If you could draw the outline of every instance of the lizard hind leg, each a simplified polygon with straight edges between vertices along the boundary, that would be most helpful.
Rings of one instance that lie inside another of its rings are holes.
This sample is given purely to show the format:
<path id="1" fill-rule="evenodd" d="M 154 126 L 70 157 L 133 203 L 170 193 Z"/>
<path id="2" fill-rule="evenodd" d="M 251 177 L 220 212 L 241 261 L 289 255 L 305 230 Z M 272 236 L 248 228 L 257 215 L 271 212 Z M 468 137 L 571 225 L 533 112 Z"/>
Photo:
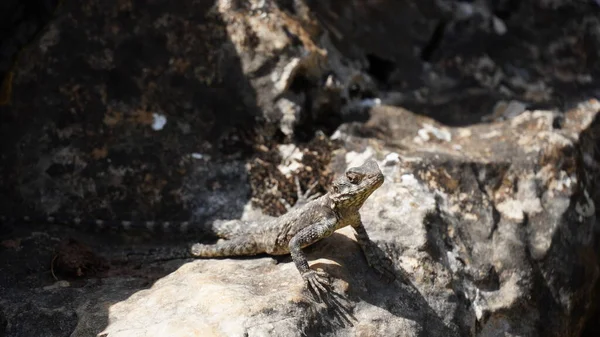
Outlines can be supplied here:
<path id="1" fill-rule="evenodd" d="M 250 237 L 240 237 L 229 240 L 221 240 L 214 244 L 203 244 L 197 243 L 192 246 L 190 252 L 195 257 L 205 257 L 209 258 L 214 257 L 220 257 L 243 256 L 256 255 L 264 252 L 264 251 L 257 242 Z"/>

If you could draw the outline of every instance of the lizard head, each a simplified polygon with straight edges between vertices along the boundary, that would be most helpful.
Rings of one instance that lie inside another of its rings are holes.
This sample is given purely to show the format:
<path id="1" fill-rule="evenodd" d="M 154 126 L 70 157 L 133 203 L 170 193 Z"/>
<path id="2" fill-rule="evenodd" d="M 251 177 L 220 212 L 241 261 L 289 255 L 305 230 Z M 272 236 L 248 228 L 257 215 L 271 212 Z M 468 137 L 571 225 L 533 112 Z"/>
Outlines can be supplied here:
<path id="1" fill-rule="evenodd" d="M 368 160 L 362 166 L 348 168 L 343 176 L 337 178 L 333 183 L 330 192 L 330 197 L 337 208 L 353 208 L 357 209 L 361 207 L 366 199 L 378 188 L 383 184 L 384 177 L 376 162 L 372 160 Z"/>

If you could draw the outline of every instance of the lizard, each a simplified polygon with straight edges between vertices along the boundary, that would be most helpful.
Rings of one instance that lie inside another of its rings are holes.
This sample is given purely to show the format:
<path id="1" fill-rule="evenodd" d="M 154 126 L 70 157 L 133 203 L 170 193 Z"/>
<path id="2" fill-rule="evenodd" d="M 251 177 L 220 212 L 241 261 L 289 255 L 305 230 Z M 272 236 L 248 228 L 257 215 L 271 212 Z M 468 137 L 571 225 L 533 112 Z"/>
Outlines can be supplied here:
<path id="1" fill-rule="evenodd" d="M 376 162 L 368 159 L 362 166 L 348 168 L 345 173 L 334 180 L 328 192 L 320 197 L 307 197 L 311 189 L 303 196 L 299 194 L 299 202 L 286 213 L 278 217 L 269 217 L 268 220 L 251 222 L 239 220 L 218 220 L 213 222 L 209 231 L 222 239 L 213 244 L 195 243 L 183 250 L 177 249 L 167 253 L 167 259 L 180 258 L 207 258 L 249 256 L 261 254 L 278 255 L 290 255 L 305 284 L 306 288 L 320 300 L 329 290 L 329 276 L 326 272 L 309 268 L 308 261 L 302 249 L 331 235 L 334 231 L 347 226 L 353 227 L 358 241 L 369 265 L 387 279 L 396 279 L 388 260 L 380 257 L 362 222 L 359 210 L 369 196 L 383 184 L 384 176 Z M 23 217 L 19 220 L 78 225 L 86 225 L 96 230 L 125 231 L 137 229 L 168 233 L 176 232 L 185 233 L 197 230 L 203 232 L 208 229 L 198 228 L 187 221 L 180 222 L 158 221 L 110 221 L 95 219 L 49 217 Z M 0 216 L 0 222 L 15 219 Z"/>
<path id="2" fill-rule="evenodd" d="M 266 253 L 270 255 L 290 255 L 305 284 L 306 288 L 319 299 L 328 292 L 330 282 L 327 273 L 309 268 L 306 256 L 302 249 L 331 235 L 334 231 L 347 226 L 353 227 L 358 241 L 369 265 L 386 278 L 395 280 L 395 275 L 386 260 L 378 255 L 361 219 L 359 211 L 368 197 L 384 183 L 384 176 L 376 162 L 368 159 L 362 166 L 348 168 L 343 175 L 335 179 L 327 193 L 287 212 L 279 217 L 268 220 L 263 223 L 234 220 L 213 222 L 212 229 L 215 235 L 223 239 L 214 244 L 195 243 L 191 247 L 190 253 L 193 257 L 202 258 L 248 256 Z"/>

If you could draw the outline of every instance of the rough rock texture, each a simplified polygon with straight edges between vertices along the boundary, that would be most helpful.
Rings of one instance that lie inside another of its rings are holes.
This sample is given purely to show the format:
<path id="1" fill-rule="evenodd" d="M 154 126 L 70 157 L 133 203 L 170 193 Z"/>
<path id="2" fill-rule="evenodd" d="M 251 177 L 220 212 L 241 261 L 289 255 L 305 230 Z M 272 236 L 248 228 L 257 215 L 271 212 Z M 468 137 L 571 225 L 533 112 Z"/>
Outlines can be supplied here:
<path id="1" fill-rule="evenodd" d="M 368 124 L 344 124 L 335 136 L 345 143 L 344 149 L 337 151 L 332 164 L 336 172 L 371 157 L 378 158 L 387 181 L 366 203 L 361 213 L 372 238 L 393 261 L 400 279 L 391 284 L 383 283 L 367 265 L 349 228 L 317 244 L 309 253 L 313 267 L 323 268 L 337 278 L 335 287 L 348 314 L 310 304 L 303 295 L 301 279 L 289 257 L 276 262 L 273 258 L 207 260 L 189 261 L 143 290 L 144 283 L 131 275 L 88 280 L 79 286 L 64 281 L 38 290 L 38 295 L 15 307 L 22 293 L 14 291 L 2 299 L 2 307 L 12 306 L 13 310 L 4 312 L 8 336 L 26 331 L 17 323 L 26 320 L 66 322 L 47 334 L 61 336 L 61 330 L 73 331 L 72 336 L 86 336 L 102 327 L 108 336 L 202 335 L 229 336 L 297 336 L 321 333 L 328 335 L 479 336 L 515 335 L 520 336 L 579 336 L 592 298 L 592 288 L 599 275 L 594 234 L 598 227 L 593 192 L 596 187 L 588 165 L 598 165 L 598 157 L 585 159 L 588 131 L 598 127 L 599 101 L 589 101 L 566 113 L 561 129 L 553 127 L 554 113 L 547 111 L 528 111 L 508 121 L 454 129 L 399 108 L 383 107 L 374 109 Z M 157 266 L 160 274 L 174 269 L 185 260 Z M 355 136 L 370 133 L 377 133 L 380 139 Z M 67 298 L 71 300 L 69 307 L 56 306 Z"/>
<path id="2" fill-rule="evenodd" d="M 28 44 L 34 43 L 38 34 L 43 31 L 44 26 L 51 20 L 52 15 L 58 4 L 59 0 L 37 0 L 29 1 L 8 0 L 0 2 L 0 105 L 5 104 L 10 101 L 12 89 L 12 80 L 16 69 L 15 62 L 19 55 Z"/>
<path id="3" fill-rule="evenodd" d="M 504 122 L 465 128 L 449 128 L 401 109 L 389 107 L 376 108 L 364 131 L 382 132 L 383 141 L 349 136 L 350 124 L 337 133 L 353 151 L 340 151 L 334 163 L 340 169 L 373 156 L 379 157 L 387 181 L 364 206 L 362 216 L 372 237 L 394 261 L 399 275 L 408 275 L 408 285 L 398 281 L 390 285 L 378 281 L 367 266 L 349 229 L 320 243 L 312 252 L 313 267 L 320 267 L 341 279 L 340 293 L 344 293 L 353 304 L 353 326 L 332 329 L 331 335 L 478 336 L 514 335 L 519 336 L 577 336 L 581 332 L 595 283 L 599 276 L 594 235 L 598 225 L 591 193 L 596 186 L 588 180 L 581 152 L 582 133 L 592 126 L 598 128 L 599 101 L 590 101 L 566 113 L 563 128 L 553 128 L 554 113 L 547 111 L 528 111 L 516 118 Z M 300 298 L 300 279 L 289 260 L 276 265 L 270 257 L 256 260 L 195 261 L 182 267 L 144 291 L 113 307 L 110 314 L 113 320 L 106 331 L 109 336 L 149 336 L 155 331 L 166 331 L 171 335 L 210 331 L 217 335 L 265 335 L 298 336 L 311 331 L 325 331 L 333 316 L 308 310 Z"/>
<path id="4" fill-rule="evenodd" d="M 43 213 L 90 214 L 99 217 L 129 217 L 147 219 L 196 218 L 203 221 L 242 211 L 238 201 L 257 191 L 236 192 L 238 186 L 247 185 L 241 170 L 249 157 L 265 148 L 270 149 L 291 139 L 310 140 L 318 129 L 329 135 L 344 121 L 368 119 L 365 109 L 380 102 L 398 104 L 451 125 L 478 123 L 484 115 L 490 120 L 506 118 L 543 105 L 553 110 L 598 94 L 594 79 L 600 76 L 600 24 L 595 3 L 550 1 L 496 2 L 488 8 L 479 2 L 433 1 L 353 1 L 342 9 L 332 1 L 180 1 L 176 5 L 166 1 L 64 1 L 54 9 L 53 2 L 42 2 L 40 18 L 55 16 L 19 56 L 1 94 L 10 99 L 1 103 L 0 191 L 10 210 L 16 201 Z M 17 28 L 11 36 L 21 36 Z M 503 25 L 506 31 L 493 27 Z"/>
<path id="5" fill-rule="evenodd" d="M 14 30 L 0 32 L 0 73 L 9 70 L 0 89 L 0 212 L 18 215 L 39 212 L 116 219 L 194 219 L 200 227 L 215 218 L 260 218 L 260 211 L 275 216 L 296 199 L 292 175 L 300 176 L 303 188 L 316 181 L 322 193 L 334 174 L 375 157 L 386 176 L 386 182 L 368 201 L 362 212 L 368 232 L 397 267 L 398 281 L 385 284 L 369 269 L 349 228 L 308 249 L 312 265 L 332 273 L 341 306 L 329 309 L 306 301 L 300 277 L 288 257 L 271 258 L 146 262 L 161 257 L 161 249 L 187 244 L 185 238 L 98 235 L 73 228 L 43 224 L 0 226 L 0 336 L 93 336 L 104 330 L 109 336 L 269 335 L 396 336 L 580 336 L 600 294 L 598 275 L 599 130 L 598 107 L 600 64 L 600 24 L 597 1 L 346 1 L 342 7 L 337 1 L 126 1 L 61 1 L 40 1 L 39 16 L 10 1 L 0 6 L 20 12 L 1 22 Z M 589 323 L 584 330 L 592 337 L 599 327 Z"/>
<path id="6" fill-rule="evenodd" d="M 184 1 L 174 5 L 167 1 L 149 1 L 146 5 L 129 2 L 64 1 L 38 40 L 19 57 L 10 81 L 10 104 L 0 105 L 2 142 L 0 190 L 8 203 L 17 200 L 42 213 L 57 212 L 100 217 L 165 218 L 195 218 L 200 221 L 241 212 L 240 202 L 248 196 L 248 191 L 239 191 L 238 186 L 247 184 L 240 159 L 247 159 L 252 153 L 277 146 L 276 141 L 296 137 L 311 140 L 317 125 L 325 125 L 330 134 L 341 121 L 340 110 L 354 108 L 348 89 L 353 84 L 370 83 L 369 77 L 344 62 L 349 62 L 334 50 L 326 51 L 312 40 L 321 37 L 317 23 L 303 5 L 293 17 L 273 2 Z"/>

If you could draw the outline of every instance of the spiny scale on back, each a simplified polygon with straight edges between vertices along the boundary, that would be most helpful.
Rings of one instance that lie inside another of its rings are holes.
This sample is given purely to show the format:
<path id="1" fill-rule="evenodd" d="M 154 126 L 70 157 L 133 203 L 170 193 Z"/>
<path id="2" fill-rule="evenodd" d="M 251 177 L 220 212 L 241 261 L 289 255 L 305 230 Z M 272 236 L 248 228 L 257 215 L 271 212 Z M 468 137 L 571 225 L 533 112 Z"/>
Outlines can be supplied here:
<path id="1" fill-rule="evenodd" d="M 345 174 L 334 181 L 329 192 L 321 197 L 302 205 L 279 217 L 263 222 L 253 222 L 249 223 L 236 220 L 213 223 L 213 229 L 216 235 L 223 239 L 214 244 L 194 244 L 191 249 L 191 254 L 196 257 L 206 258 L 254 255 L 265 253 L 273 255 L 290 254 L 307 287 L 316 298 L 322 301 L 330 291 L 328 277 L 325 272 L 312 270 L 302 249 L 329 236 L 338 229 L 348 226 L 354 227 L 357 240 L 370 266 L 390 280 L 396 278 L 388 258 L 379 256 L 375 245 L 370 239 L 362 222 L 359 210 L 367 198 L 383 184 L 384 177 L 375 161 L 370 160 L 358 167 L 353 167 L 346 170 Z"/>
<path id="2" fill-rule="evenodd" d="M 223 239 L 214 244 L 194 244 L 191 249 L 191 254 L 196 257 L 207 258 L 250 255 L 265 253 L 273 255 L 290 254 L 307 288 L 318 300 L 323 301 L 329 292 L 329 278 L 326 272 L 311 269 L 302 249 L 329 236 L 342 227 L 350 226 L 354 228 L 357 240 L 370 266 L 389 280 L 396 279 L 390 260 L 379 255 L 362 222 L 359 210 L 370 195 L 383 184 L 384 176 L 376 162 L 369 160 L 360 166 L 349 168 L 344 175 L 335 180 L 329 192 L 321 197 L 294 209 L 278 218 L 262 222 L 247 223 L 237 220 L 213 223 L 213 232 Z"/>
<path id="3" fill-rule="evenodd" d="M 239 220 L 219 221 L 214 222 L 212 228 L 213 233 L 225 240 L 213 245 L 196 244 L 192 249 L 192 255 L 199 257 L 220 257 L 229 256 L 252 255 L 263 253 L 278 255 L 290 253 L 289 245 L 292 238 L 303 230 L 325 220 L 335 222 L 327 232 L 320 234 L 322 238 L 331 234 L 337 229 L 350 225 L 355 226 L 361 221 L 358 211 L 365 201 L 383 182 L 383 175 L 374 161 L 368 161 L 361 166 L 349 168 L 344 175 L 335 179 L 329 192 L 317 199 L 295 208 L 280 217 L 261 222 L 248 222 Z"/>
<path id="4" fill-rule="evenodd" d="M 18 217 L 10 216 L 0 216 L 0 223 L 25 223 L 48 224 L 58 224 L 65 225 L 79 229 L 85 229 L 94 232 L 119 232 L 142 231 L 161 233 L 188 233 L 200 231 L 202 230 L 188 221 L 140 221 L 95 219 L 56 215 L 50 216 L 34 215 L 36 216 L 22 216 Z"/>

